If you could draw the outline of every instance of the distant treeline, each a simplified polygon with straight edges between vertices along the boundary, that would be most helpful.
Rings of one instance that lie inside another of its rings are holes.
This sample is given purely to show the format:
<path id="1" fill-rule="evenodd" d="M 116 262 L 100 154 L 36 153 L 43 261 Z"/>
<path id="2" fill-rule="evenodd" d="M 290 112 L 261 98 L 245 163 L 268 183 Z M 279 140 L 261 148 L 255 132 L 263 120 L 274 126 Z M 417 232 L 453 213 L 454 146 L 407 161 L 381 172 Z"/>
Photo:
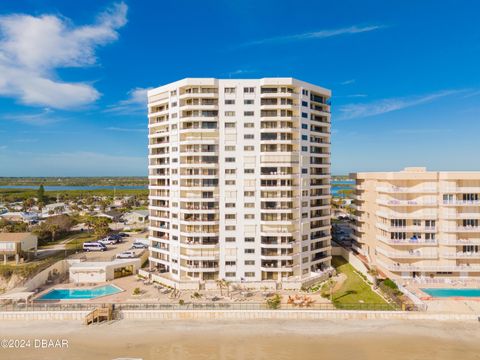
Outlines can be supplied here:
<path id="1" fill-rule="evenodd" d="M 148 185 L 148 177 L 0 177 L 0 186 L 4 185 L 13 186 L 38 186 L 42 184 L 45 186 L 144 186 Z"/>
<path id="2" fill-rule="evenodd" d="M 115 190 L 99 189 L 97 190 L 66 190 L 45 192 L 45 197 L 46 203 L 50 203 L 56 201 L 57 197 L 60 200 L 68 200 L 81 199 L 96 196 L 106 196 L 113 197 Z M 36 189 L 0 189 L 0 202 L 18 202 L 37 197 L 38 193 Z M 116 189 L 115 194 L 116 197 L 129 196 L 135 196 L 139 198 L 146 198 L 148 195 L 148 189 Z"/>

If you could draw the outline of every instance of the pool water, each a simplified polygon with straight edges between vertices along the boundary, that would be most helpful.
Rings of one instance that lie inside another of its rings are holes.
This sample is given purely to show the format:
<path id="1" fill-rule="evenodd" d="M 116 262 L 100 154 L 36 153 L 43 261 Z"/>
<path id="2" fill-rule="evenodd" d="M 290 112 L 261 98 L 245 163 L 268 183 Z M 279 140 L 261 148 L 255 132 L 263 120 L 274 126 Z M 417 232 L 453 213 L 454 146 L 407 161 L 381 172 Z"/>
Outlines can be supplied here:
<path id="1" fill-rule="evenodd" d="M 86 289 L 75 288 L 69 289 L 54 289 L 45 294 L 36 300 L 71 300 L 92 299 L 103 296 L 110 295 L 118 293 L 123 290 L 113 285 L 105 285 L 97 287 Z"/>
<path id="2" fill-rule="evenodd" d="M 427 288 L 425 289 L 421 289 L 422 291 L 431 296 L 437 298 L 460 297 L 480 297 L 480 288 L 464 288 L 458 289 L 436 288 Z"/>

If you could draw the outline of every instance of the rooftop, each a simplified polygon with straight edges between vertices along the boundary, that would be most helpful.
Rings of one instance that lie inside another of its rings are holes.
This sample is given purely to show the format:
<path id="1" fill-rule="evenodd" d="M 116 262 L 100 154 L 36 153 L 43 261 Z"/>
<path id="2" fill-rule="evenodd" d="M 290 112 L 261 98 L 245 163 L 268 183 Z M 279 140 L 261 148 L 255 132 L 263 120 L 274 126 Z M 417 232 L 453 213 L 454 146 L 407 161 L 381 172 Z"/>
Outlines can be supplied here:
<path id="1" fill-rule="evenodd" d="M 20 242 L 26 238 L 31 236 L 33 234 L 28 232 L 24 232 L 22 233 L 0 233 L 0 242 Z"/>

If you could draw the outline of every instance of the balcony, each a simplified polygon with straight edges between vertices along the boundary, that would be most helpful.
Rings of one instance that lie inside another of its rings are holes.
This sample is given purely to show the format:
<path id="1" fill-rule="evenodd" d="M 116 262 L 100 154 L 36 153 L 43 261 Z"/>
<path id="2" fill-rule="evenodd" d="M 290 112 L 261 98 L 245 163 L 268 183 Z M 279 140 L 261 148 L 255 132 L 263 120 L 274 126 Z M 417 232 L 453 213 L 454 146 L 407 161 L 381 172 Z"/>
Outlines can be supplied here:
<path id="1" fill-rule="evenodd" d="M 480 226 L 457 226 L 455 227 L 446 227 L 442 228 L 443 233 L 444 232 L 451 233 L 463 233 L 465 232 L 472 233 L 470 232 L 475 233 L 480 232 Z"/>
<path id="2" fill-rule="evenodd" d="M 445 206 L 479 206 L 480 204 L 480 200 L 466 200 L 455 199 L 451 200 L 445 200 L 441 203 Z"/>
<path id="3" fill-rule="evenodd" d="M 388 219 L 422 219 L 437 220 L 437 210 L 429 211 L 419 210 L 421 211 L 408 212 L 410 213 L 391 211 L 377 211 L 375 215 Z"/>
<path id="4" fill-rule="evenodd" d="M 387 224 L 381 223 L 376 223 L 376 227 L 383 230 L 390 232 L 404 232 L 425 233 L 433 233 L 437 232 L 435 227 L 415 226 L 412 225 L 408 226 L 392 226 Z"/>
<path id="5" fill-rule="evenodd" d="M 414 186 L 410 187 L 406 187 L 386 186 L 378 186 L 377 188 L 376 186 L 376 191 L 380 193 L 406 193 L 404 194 L 413 193 L 437 193 L 437 188 L 435 187 Z"/>
<path id="6" fill-rule="evenodd" d="M 400 264 L 390 264 L 377 260 L 377 264 L 382 267 L 390 271 L 395 272 L 451 272 L 476 272 L 480 271 L 480 265 L 436 265 L 422 265 Z"/>
<path id="7" fill-rule="evenodd" d="M 403 206 L 407 207 L 414 206 L 436 206 L 438 201 L 434 200 L 412 200 L 382 199 L 378 199 L 377 198 L 376 203 L 380 205 L 391 206 Z"/>
<path id="8" fill-rule="evenodd" d="M 438 253 L 435 251 L 430 251 L 426 252 L 419 249 L 406 251 L 390 251 L 377 247 L 376 250 L 377 253 L 385 256 L 392 259 L 438 259 Z"/>
<path id="9" fill-rule="evenodd" d="M 403 239 L 392 239 L 379 235 L 376 236 L 377 240 L 378 240 L 389 245 L 398 246 L 437 246 L 438 243 L 436 239 L 421 239 L 417 238 Z"/>
<path id="10" fill-rule="evenodd" d="M 477 239 L 444 239 L 440 240 L 440 244 L 443 245 L 456 246 L 475 245 L 480 245 L 480 238 L 475 238 Z"/>
<path id="11" fill-rule="evenodd" d="M 443 253 L 440 255 L 444 258 L 449 259 L 480 259 L 480 252 L 457 252 L 455 253 Z"/>

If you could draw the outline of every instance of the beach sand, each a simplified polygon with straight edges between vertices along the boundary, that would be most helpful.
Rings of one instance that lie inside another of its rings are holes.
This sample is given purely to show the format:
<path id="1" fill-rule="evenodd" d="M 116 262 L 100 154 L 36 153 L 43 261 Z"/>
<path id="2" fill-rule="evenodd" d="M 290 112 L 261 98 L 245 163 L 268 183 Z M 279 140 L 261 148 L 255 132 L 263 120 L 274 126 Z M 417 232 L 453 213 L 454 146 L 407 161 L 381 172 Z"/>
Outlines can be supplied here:
<path id="1" fill-rule="evenodd" d="M 0 339 L 68 339 L 68 348 L 39 349 L 34 348 L 12 349 L 0 349 L 0 359 L 37 359 L 78 359 L 87 360 L 127 358 L 178 360 L 229 359 L 249 360 L 254 359 L 285 360 L 352 359 L 356 360 L 369 359 L 378 360 L 415 359 L 480 359 L 480 323 L 475 322 L 405 321 L 357 321 L 347 320 L 325 321 L 255 321 L 236 322 L 202 321 L 130 321 L 122 320 L 108 324 L 85 326 L 75 322 L 1 322 L 0 327 Z"/>

